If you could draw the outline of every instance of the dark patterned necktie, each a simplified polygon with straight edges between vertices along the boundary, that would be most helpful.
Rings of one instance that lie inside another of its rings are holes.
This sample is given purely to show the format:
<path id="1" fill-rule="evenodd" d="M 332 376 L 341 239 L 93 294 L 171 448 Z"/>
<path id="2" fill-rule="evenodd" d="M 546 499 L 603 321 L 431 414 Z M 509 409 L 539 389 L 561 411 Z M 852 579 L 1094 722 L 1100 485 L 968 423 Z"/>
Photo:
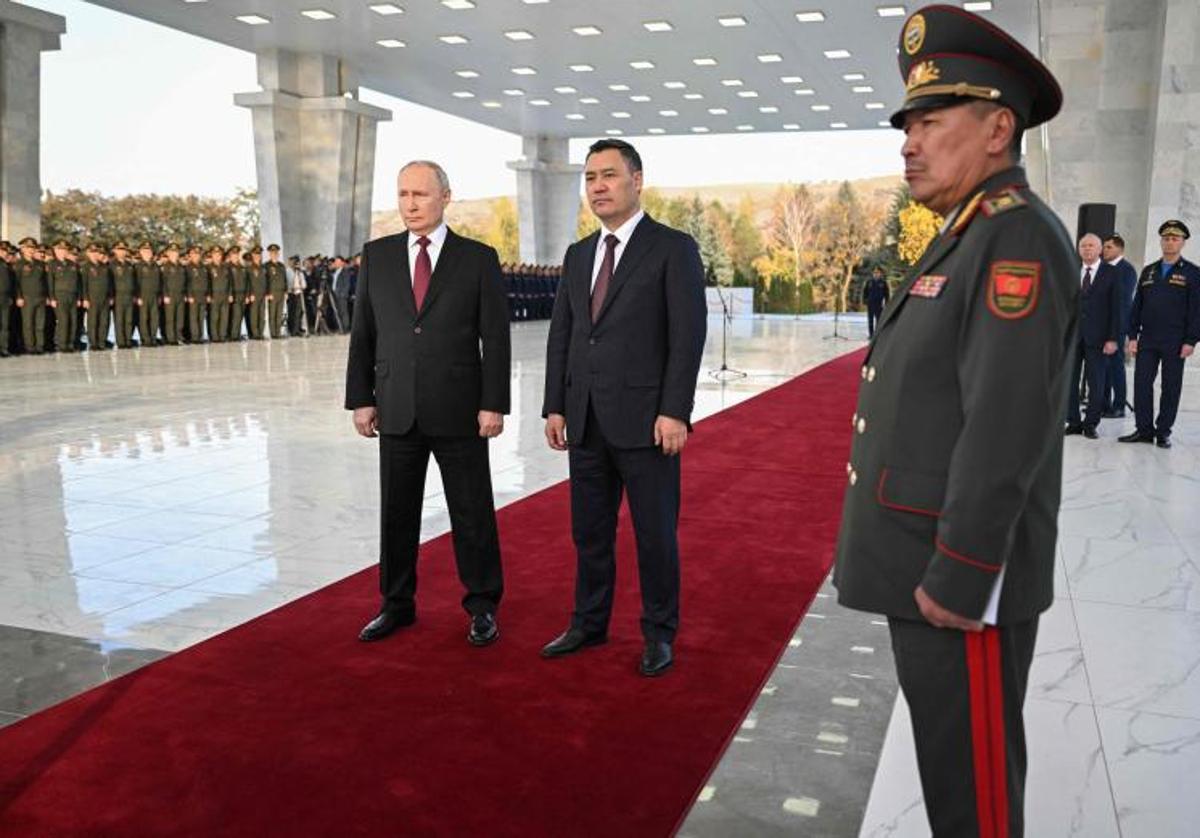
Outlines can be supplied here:
<path id="1" fill-rule="evenodd" d="M 1085 294 L 1089 291 L 1092 284 L 1092 272 L 1090 267 L 1086 267 L 1084 278 L 1082 284 L 1082 290 Z"/>
<path id="2" fill-rule="evenodd" d="M 413 291 L 416 308 L 420 312 L 428 291 L 432 274 L 431 261 L 428 251 L 430 241 L 427 237 L 423 236 L 416 241 L 420 248 L 413 271 Z"/>
<path id="3" fill-rule="evenodd" d="M 605 235 L 606 252 L 604 256 L 593 288 L 591 300 L 591 317 L 594 324 L 602 307 L 614 271 L 615 257 L 615 249 L 620 240 L 613 234 Z"/>

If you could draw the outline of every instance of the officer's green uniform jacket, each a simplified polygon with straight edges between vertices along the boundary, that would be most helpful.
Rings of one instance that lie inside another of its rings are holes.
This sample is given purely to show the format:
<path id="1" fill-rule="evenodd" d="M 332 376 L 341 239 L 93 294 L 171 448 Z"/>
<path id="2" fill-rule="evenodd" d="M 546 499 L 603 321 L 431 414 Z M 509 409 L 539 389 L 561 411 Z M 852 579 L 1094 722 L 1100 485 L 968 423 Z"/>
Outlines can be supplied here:
<path id="1" fill-rule="evenodd" d="M 107 305 L 108 300 L 114 296 L 111 274 L 107 265 L 100 263 L 93 263 L 89 261 L 81 267 L 83 297 L 88 300 L 94 310 L 98 306 Z"/>
<path id="2" fill-rule="evenodd" d="M 4 314 L 7 315 L 7 307 L 16 298 L 17 293 L 15 273 L 11 265 L 7 262 L 0 260 L 0 307 L 4 307 Z"/>
<path id="3" fill-rule="evenodd" d="M 184 268 L 185 278 L 185 291 L 186 295 L 195 299 L 197 304 L 205 304 L 205 297 L 209 294 L 208 267 L 202 264 L 195 264 L 187 263 Z"/>
<path id="4" fill-rule="evenodd" d="M 226 263 L 227 272 L 230 279 L 230 288 L 235 298 L 235 304 L 243 303 L 248 291 L 247 268 L 241 263 L 234 264 Z"/>
<path id="5" fill-rule="evenodd" d="M 17 286 L 18 297 L 24 301 L 27 306 L 44 302 L 50 294 L 47 284 L 44 263 L 34 260 L 19 258 L 13 265 Z"/>
<path id="6" fill-rule="evenodd" d="M 263 268 L 266 278 L 266 290 L 277 299 L 283 299 L 287 292 L 287 278 L 284 264 L 280 262 L 264 262 Z"/>
<path id="7" fill-rule="evenodd" d="M 231 293 L 230 275 L 225 264 L 207 266 L 209 281 L 209 286 L 214 304 L 228 304 L 228 298 Z"/>
<path id="8" fill-rule="evenodd" d="M 108 263 L 113 283 L 113 294 L 118 304 L 131 302 L 137 295 L 137 284 L 134 263 L 127 260 L 123 262 L 115 259 Z"/>
<path id="9" fill-rule="evenodd" d="M 186 288 L 186 274 L 183 264 L 166 262 L 161 266 L 162 286 L 162 293 L 164 297 L 170 297 L 172 305 L 183 298 Z"/>
<path id="10" fill-rule="evenodd" d="M 161 271 L 157 263 L 153 260 L 147 261 L 139 259 L 135 264 L 135 272 L 138 294 L 144 305 L 157 305 L 158 298 L 162 293 Z"/>
<path id="11" fill-rule="evenodd" d="M 82 286 L 79 266 L 75 263 L 65 260 L 55 260 L 48 263 L 50 280 L 50 296 L 59 303 L 74 306 L 82 294 Z"/>
<path id="12" fill-rule="evenodd" d="M 970 619 L 981 619 L 994 586 L 1002 578 L 997 624 L 1022 622 L 1045 610 L 1052 602 L 1068 367 L 1077 327 L 1078 267 L 1071 239 L 1056 216 L 1028 188 L 1023 170 L 1013 167 L 981 183 L 945 231 L 932 242 L 883 312 L 862 371 L 834 578 L 840 602 L 852 608 L 921 620 L 913 593 L 919 585 L 941 606 Z"/>

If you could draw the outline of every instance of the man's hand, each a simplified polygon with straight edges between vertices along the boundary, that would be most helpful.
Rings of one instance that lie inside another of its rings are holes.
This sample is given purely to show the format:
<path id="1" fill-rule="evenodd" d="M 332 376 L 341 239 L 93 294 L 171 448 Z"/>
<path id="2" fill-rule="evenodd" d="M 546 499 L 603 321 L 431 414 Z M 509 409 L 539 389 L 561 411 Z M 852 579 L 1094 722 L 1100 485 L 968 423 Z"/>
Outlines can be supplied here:
<path id="1" fill-rule="evenodd" d="M 51 308 L 57 308 L 58 303 L 56 299 L 49 299 L 46 304 Z"/>
<path id="2" fill-rule="evenodd" d="M 566 426 L 565 415 L 552 413 L 547 416 L 545 427 L 545 435 L 548 443 L 551 448 L 558 451 L 567 451 Z"/>
<path id="3" fill-rule="evenodd" d="M 503 432 L 504 422 L 503 414 L 496 412 L 481 410 L 478 414 L 479 434 L 481 437 L 490 438 L 498 436 Z"/>
<path id="4" fill-rule="evenodd" d="M 15 300 L 15 304 L 17 308 L 23 308 L 25 304 L 25 300 L 23 298 L 19 298 Z"/>
<path id="5" fill-rule="evenodd" d="M 1112 355 L 1116 353 L 1117 349 L 1117 341 L 1106 341 L 1103 347 L 1103 355 Z"/>
<path id="6" fill-rule="evenodd" d="M 170 305 L 171 303 L 171 298 L 168 296 L 164 295 L 162 298 L 162 303 L 165 305 Z"/>
<path id="7" fill-rule="evenodd" d="M 1192 355 L 1194 351 L 1194 346 L 1186 343 L 1182 345 L 1180 352 L 1180 356 L 1182 359 L 1186 359 Z"/>
<path id="8" fill-rule="evenodd" d="M 90 309 L 90 301 L 86 300 L 81 301 L 77 302 L 77 307 L 80 307 L 84 309 Z"/>
<path id="9" fill-rule="evenodd" d="M 377 436 L 378 421 L 377 408 L 372 406 L 353 409 L 353 420 L 356 431 L 361 435 L 365 437 L 372 438 Z"/>
<path id="10" fill-rule="evenodd" d="M 654 428 L 654 437 L 655 445 L 660 447 L 665 455 L 671 456 L 679 454 L 682 450 L 687 440 L 688 431 L 686 423 L 672 417 L 659 415 L 656 420 Z"/>
<path id="11" fill-rule="evenodd" d="M 914 593 L 914 598 L 923 617 L 931 624 L 939 628 L 946 628 L 972 632 L 981 632 L 985 626 L 981 621 L 975 621 L 967 619 L 944 608 L 937 603 L 926 593 L 922 587 L 918 586 Z"/>
<path id="12" fill-rule="evenodd" d="M 1136 355 L 1138 350 L 1138 341 L 1135 339 L 1128 340 L 1126 345 L 1128 353 L 1132 355 Z"/>

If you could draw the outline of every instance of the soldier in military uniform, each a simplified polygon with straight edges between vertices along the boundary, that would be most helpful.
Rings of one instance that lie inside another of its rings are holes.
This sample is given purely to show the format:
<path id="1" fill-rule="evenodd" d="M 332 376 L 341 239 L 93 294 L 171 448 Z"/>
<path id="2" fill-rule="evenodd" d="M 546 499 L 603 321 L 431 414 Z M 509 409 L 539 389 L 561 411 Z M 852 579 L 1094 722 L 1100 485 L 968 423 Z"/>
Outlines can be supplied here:
<path id="1" fill-rule="evenodd" d="M 155 256 L 153 245 L 147 240 L 139 244 L 139 260 L 135 266 L 135 275 L 138 295 L 136 299 L 139 312 L 139 329 L 140 347 L 154 347 L 158 345 L 158 336 L 160 325 L 160 306 L 162 287 L 161 271 Z"/>
<path id="2" fill-rule="evenodd" d="M 268 260 L 264 267 L 267 293 L 266 298 L 271 338 L 284 338 L 283 328 L 288 290 L 288 280 L 285 266 L 280 259 L 280 245 L 271 243 L 267 248 Z"/>
<path id="3" fill-rule="evenodd" d="M 78 265 L 70 257 L 70 244 L 63 239 L 53 244 L 54 258 L 47 265 L 50 281 L 48 306 L 52 311 L 53 321 L 53 349 L 57 352 L 72 352 L 76 350 L 77 330 L 77 315 L 81 302 L 81 279 Z"/>
<path id="4" fill-rule="evenodd" d="M 18 242 L 20 256 L 13 265 L 16 282 L 16 297 L 15 304 L 21 312 L 22 338 L 24 351 L 33 354 L 42 354 L 45 350 L 45 337 L 46 305 L 49 294 L 48 283 L 43 262 L 37 258 L 37 241 L 31 237 L 25 237 Z"/>
<path id="5" fill-rule="evenodd" d="M 108 349 L 107 338 L 111 321 L 111 311 L 115 296 L 112 277 L 108 266 L 102 262 L 103 250 L 98 244 L 92 243 L 86 246 L 87 261 L 82 268 L 83 300 L 81 304 L 86 313 L 88 347 L 89 351 L 100 351 Z"/>
<path id="6" fill-rule="evenodd" d="M 890 122 L 904 131 L 905 176 L 914 199 L 946 218 L 945 225 L 898 289 L 882 316 L 862 370 L 834 579 L 842 604 L 887 615 L 899 682 L 911 711 L 920 776 L 932 831 L 935 836 L 1022 836 L 1026 760 L 1022 708 L 1040 613 L 1051 605 L 1068 367 L 1076 330 L 1078 282 L 1072 240 L 1055 215 L 1029 188 L 1018 161 L 1021 132 L 1051 119 L 1061 107 L 1061 91 L 1050 71 L 1007 33 L 959 7 L 929 6 L 910 16 L 901 32 L 898 54 L 907 95 Z"/>
<path id="7" fill-rule="evenodd" d="M 209 330 L 210 340 L 214 342 L 227 342 L 230 334 L 230 314 L 233 301 L 230 282 L 230 273 L 224 262 L 224 250 L 219 246 L 215 246 L 210 250 L 209 273 L 209 285 L 211 297 L 209 308 Z"/>
<path id="8" fill-rule="evenodd" d="M 118 348 L 131 348 L 135 323 L 134 312 L 134 303 L 137 296 L 137 285 L 134 265 L 128 258 L 128 245 L 123 241 L 117 241 L 112 248 L 113 260 L 108 264 L 113 283 L 115 335 Z"/>
<path id="9" fill-rule="evenodd" d="M 180 345 L 183 340 L 183 332 L 186 320 L 185 300 L 187 279 L 184 267 L 179 258 L 180 246 L 174 242 L 169 242 L 164 251 L 166 261 L 161 268 L 162 281 L 163 327 L 165 341 L 172 345 Z"/>
<path id="10" fill-rule="evenodd" d="M 188 340 L 192 343 L 201 343 L 204 338 L 204 324 L 206 320 L 207 304 L 210 295 L 208 270 L 206 265 L 201 263 L 201 247 L 192 244 L 187 251 L 187 262 L 185 266 L 185 298 L 188 320 Z"/>
<path id="11" fill-rule="evenodd" d="M 877 267 L 872 270 L 872 276 L 864 285 L 862 292 L 862 297 L 867 309 L 868 321 L 868 337 L 873 337 L 876 325 L 885 305 L 890 297 L 890 290 L 882 268 Z"/>
<path id="12" fill-rule="evenodd" d="M 236 341 L 241 339 L 248 292 L 247 272 L 241 256 L 241 248 L 235 245 L 229 248 L 226 252 L 227 273 L 230 279 L 230 288 L 233 299 L 231 305 L 229 329 L 229 339 Z"/>
<path id="13" fill-rule="evenodd" d="M 1181 254 L 1190 231 L 1181 220 L 1169 220 L 1159 227 L 1162 258 L 1146 266 L 1140 275 L 1131 310 L 1128 348 L 1135 356 L 1134 404 L 1137 426 L 1133 433 L 1120 437 L 1121 442 L 1155 442 L 1161 448 L 1171 448 L 1171 435 L 1179 404 L 1185 363 L 1200 338 L 1200 268 L 1184 259 Z M 1161 366 L 1162 378 L 1159 412 L 1155 422 L 1153 408 L 1153 384 Z"/>
<path id="14" fill-rule="evenodd" d="M 247 315 L 248 323 L 248 333 L 253 340 L 262 340 L 264 336 L 264 319 L 267 290 L 267 279 L 264 267 L 261 260 L 262 255 L 261 246 L 256 243 L 251 245 L 249 252 L 250 264 L 246 270 L 249 290 Z"/>
<path id="15" fill-rule="evenodd" d="M 14 303 L 17 295 L 15 274 L 11 266 L 11 250 L 8 241 L 0 242 L 0 357 L 9 357 L 12 349 L 11 323 L 15 310 Z"/>

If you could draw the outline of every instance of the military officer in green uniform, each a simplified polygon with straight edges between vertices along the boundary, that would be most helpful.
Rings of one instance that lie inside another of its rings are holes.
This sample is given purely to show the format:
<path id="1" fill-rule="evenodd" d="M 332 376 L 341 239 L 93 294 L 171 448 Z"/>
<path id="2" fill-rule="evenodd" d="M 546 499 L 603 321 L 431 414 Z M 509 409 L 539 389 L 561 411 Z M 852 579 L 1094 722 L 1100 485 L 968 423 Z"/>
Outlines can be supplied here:
<path id="1" fill-rule="evenodd" d="M 77 336 L 78 312 L 81 302 L 81 279 L 78 265 L 71 257 L 71 246 L 66 240 L 58 240 L 53 246 L 54 257 L 47 265 L 50 281 L 48 306 L 52 310 L 54 343 L 52 348 L 57 352 L 75 352 Z"/>
<path id="2" fill-rule="evenodd" d="M 15 308 L 14 304 L 17 295 L 15 274 L 11 265 L 12 256 L 9 244 L 5 241 L 0 243 L 0 358 L 11 356 L 11 324 Z"/>
<path id="3" fill-rule="evenodd" d="M 231 294 L 233 298 L 230 310 L 229 339 L 236 341 L 241 339 L 248 293 L 248 285 L 247 270 L 243 262 L 241 248 L 235 245 L 226 250 L 226 267 L 229 277 Z"/>
<path id="4" fill-rule="evenodd" d="M 266 280 L 270 330 L 272 338 L 282 338 L 288 288 L 288 280 L 285 266 L 280 259 L 280 245 L 272 243 L 267 247 L 268 260 L 264 268 Z"/>
<path id="5" fill-rule="evenodd" d="M 267 291 L 267 279 L 261 259 L 262 255 L 261 246 L 257 243 L 253 243 L 249 249 L 250 264 L 247 268 L 248 290 L 248 333 L 253 340 L 262 340 L 264 336 L 263 324 Z"/>
<path id="6" fill-rule="evenodd" d="M 45 350 L 45 334 L 46 308 L 49 292 L 44 263 L 37 257 L 37 240 L 26 236 L 18 242 L 20 255 L 13 265 L 17 295 L 15 304 L 21 311 L 22 338 L 25 352 L 41 355 Z"/>
<path id="7" fill-rule="evenodd" d="M 185 298 L 187 278 L 184 267 L 179 258 L 180 246 L 174 242 L 169 242 L 164 251 L 166 260 L 161 269 L 162 278 L 163 328 L 165 341 L 172 345 L 180 345 L 183 339 L 183 332 L 186 320 Z"/>
<path id="8" fill-rule="evenodd" d="M 85 250 L 87 262 L 81 267 L 83 291 L 82 307 L 86 313 L 87 327 L 87 341 L 89 351 L 101 351 L 107 349 L 107 338 L 110 326 L 112 306 L 115 298 L 112 277 L 108 266 L 102 262 L 103 248 L 94 243 L 89 243 Z"/>
<path id="9" fill-rule="evenodd" d="M 191 343 L 201 343 L 203 340 L 209 294 L 209 280 L 207 266 L 201 263 L 201 247 L 192 244 L 187 251 L 187 263 L 185 267 L 185 296 L 188 318 L 188 338 Z"/>
<path id="10" fill-rule="evenodd" d="M 1022 709 L 1040 613 L 1052 604 L 1068 368 L 1077 325 L 1078 269 L 1071 238 L 1053 212 L 1031 191 L 1018 164 L 1022 131 L 1053 119 L 1062 104 L 1061 88 L 1047 68 L 1006 32 L 959 7 L 927 6 L 908 18 L 900 34 L 898 55 L 907 95 L 890 122 L 904 131 L 905 176 L 914 199 L 947 220 L 884 310 L 862 368 L 834 577 L 840 601 L 848 607 L 887 615 L 898 679 L 910 709 L 926 809 L 934 836 L 1022 836 L 1026 755 Z"/>
<path id="11" fill-rule="evenodd" d="M 139 335 L 141 347 L 157 347 L 160 325 L 160 306 L 162 290 L 162 280 L 160 267 L 156 259 L 153 245 L 148 241 L 144 241 L 139 244 L 139 258 L 135 266 L 137 293 L 136 301 L 139 313 Z"/>
<path id="12" fill-rule="evenodd" d="M 113 313 L 117 348 L 131 348 L 135 323 L 134 314 L 134 305 L 137 294 L 137 285 L 134 264 L 128 258 L 129 250 L 125 241 L 117 241 L 112 248 L 112 260 L 108 263 L 113 284 L 114 300 Z"/>
<path id="13" fill-rule="evenodd" d="M 230 272 L 224 262 L 224 250 L 219 246 L 215 246 L 210 250 L 209 271 L 209 285 L 211 293 L 211 299 L 209 311 L 209 329 L 210 339 L 215 342 L 229 341 L 231 308 L 233 301 Z"/>

